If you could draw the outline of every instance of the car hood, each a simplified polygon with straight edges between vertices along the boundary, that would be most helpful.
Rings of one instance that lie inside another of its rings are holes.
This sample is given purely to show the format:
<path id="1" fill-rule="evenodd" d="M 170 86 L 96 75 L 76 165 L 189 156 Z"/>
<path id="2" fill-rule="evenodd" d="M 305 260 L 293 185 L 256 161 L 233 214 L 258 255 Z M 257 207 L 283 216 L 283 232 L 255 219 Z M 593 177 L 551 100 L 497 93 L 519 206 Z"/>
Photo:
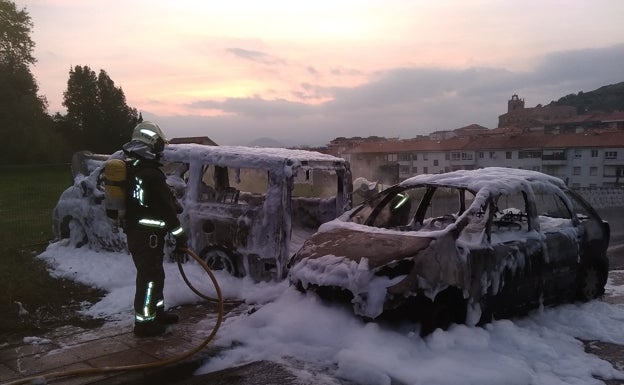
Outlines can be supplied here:
<path id="1" fill-rule="evenodd" d="M 414 256 L 418 252 L 428 247 L 435 238 L 415 236 L 408 236 L 403 233 L 388 231 L 374 233 L 350 228 L 335 228 L 330 231 L 317 233 L 307 240 L 295 255 L 292 264 L 305 258 L 314 259 L 329 255 L 346 258 L 359 263 L 361 259 L 367 258 L 369 269 L 373 270 L 396 260 Z"/>

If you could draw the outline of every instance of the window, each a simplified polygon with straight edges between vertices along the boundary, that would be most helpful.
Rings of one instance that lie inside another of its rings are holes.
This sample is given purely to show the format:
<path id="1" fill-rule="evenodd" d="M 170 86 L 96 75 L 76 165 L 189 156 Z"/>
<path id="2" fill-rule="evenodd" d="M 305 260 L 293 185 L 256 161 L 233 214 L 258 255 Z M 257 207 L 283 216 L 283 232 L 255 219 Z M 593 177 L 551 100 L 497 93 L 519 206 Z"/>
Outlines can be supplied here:
<path id="1" fill-rule="evenodd" d="M 491 159 L 496 158 L 496 153 L 494 151 L 490 151 L 489 154 L 489 158 Z"/>
<path id="2" fill-rule="evenodd" d="M 573 226 L 572 218 L 572 214 L 561 198 L 557 195 L 548 193 L 536 193 L 534 196 L 534 201 L 535 203 L 541 230 L 547 233 L 552 232 L 559 231 L 560 229 Z"/>
<path id="3" fill-rule="evenodd" d="M 478 157 L 481 159 L 485 158 L 484 157 L 484 152 L 480 151 L 478 153 Z"/>
<path id="4" fill-rule="evenodd" d="M 590 173 L 589 171 L 590 176 L 596 176 L 597 174 L 597 167 L 590 167 Z"/>
<path id="5" fill-rule="evenodd" d="M 529 230 L 526 200 L 526 195 L 522 192 L 517 193 L 502 194 L 495 198 L 492 203 L 493 209 L 493 219 L 491 223 L 491 227 L 492 241 L 497 243 L 502 240 L 496 237 L 511 232 L 525 232 Z"/>
<path id="6" fill-rule="evenodd" d="M 413 155 L 412 153 L 412 160 L 418 160 L 418 156 L 415 152 Z"/>
<path id="7" fill-rule="evenodd" d="M 448 153 L 445 153 L 445 160 L 448 160 L 446 161 L 450 160 L 450 153 L 446 152 Z"/>
<path id="8" fill-rule="evenodd" d="M 617 159 L 617 151 L 606 151 L 605 154 L 605 159 Z"/>
<path id="9" fill-rule="evenodd" d="M 534 150 L 522 150 L 521 152 L 520 150 L 518 155 L 519 159 L 527 159 L 538 158 L 536 159 L 542 158 L 542 151 Z"/>
<path id="10" fill-rule="evenodd" d="M 471 153 L 466 153 L 462 152 L 461 155 L 461 159 L 464 160 L 472 160 L 473 158 L 473 154 Z"/>
<path id="11" fill-rule="evenodd" d="M 581 175 L 581 167 L 573 167 L 573 175 Z"/>
<path id="12" fill-rule="evenodd" d="M 410 172 L 410 166 L 406 165 L 400 165 L 399 168 L 399 173 L 402 174 L 409 174 Z"/>
<path id="13" fill-rule="evenodd" d="M 451 160 L 456 161 L 460 160 L 461 158 L 461 153 L 456 152 L 452 152 L 454 153 L 451 153 Z"/>
<path id="14" fill-rule="evenodd" d="M 542 159 L 545 160 L 565 160 L 565 152 L 562 150 L 546 150 L 543 152 Z"/>
<path id="15" fill-rule="evenodd" d="M 591 150 L 591 157 L 594 158 L 598 157 L 598 150 Z"/>
<path id="16" fill-rule="evenodd" d="M 231 186 L 230 181 L 240 179 L 240 170 L 236 170 L 218 166 L 211 164 L 206 164 L 202 166 L 202 176 L 199 188 L 199 199 L 202 201 L 237 204 L 239 195 L 239 190 Z"/>
<path id="17" fill-rule="evenodd" d="M 423 155 L 423 160 L 428 160 L 428 155 L 429 154 L 425 153 Z"/>
<path id="18" fill-rule="evenodd" d="M 506 154 L 506 159 L 512 159 L 512 153 L 511 151 L 507 151 Z"/>
<path id="19" fill-rule="evenodd" d="M 582 150 L 574 150 L 574 157 L 575 159 L 579 159 L 582 158 Z"/>
<path id="20" fill-rule="evenodd" d="M 409 161 L 411 157 L 411 154 L 403 153 L 399 154 L 398 155 L 398 161 Z"/>
<path id="21" fill-rule="evenodd" d="M 416 175 L 417 173 L 418 175 L 418 167 L 412 167 L 412 173 Z"/>
<path id="22" fill-rule="evenodd" d="M 438 166 L 438 161 L 436 158 L 433 162 L 434 167 L 435 166 Z"/>
<path id="23" fill-rule="evenodd" d="M 426 174 L 428 173 L 428 167 L 423 167 L 423 173 Z"/>
<path id="24" fill-rule="evenodd" d="M 396 162 L 397 160 L 397 154 L 388 154 L 387 156 L 387 160 L 391 162 Z"/>

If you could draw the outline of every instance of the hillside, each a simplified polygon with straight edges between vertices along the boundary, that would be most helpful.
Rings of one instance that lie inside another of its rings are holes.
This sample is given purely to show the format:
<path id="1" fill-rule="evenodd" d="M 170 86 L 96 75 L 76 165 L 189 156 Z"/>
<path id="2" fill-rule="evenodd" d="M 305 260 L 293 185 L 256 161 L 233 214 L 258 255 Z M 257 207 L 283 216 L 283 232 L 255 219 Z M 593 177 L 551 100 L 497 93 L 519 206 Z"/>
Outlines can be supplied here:
<path id="1" fill-rule="evenodd" d="M 624 111 L 624 81 L 616 84 L 604 86 L 589 92 L 583 92 L 581 91 L 577 94 L 570 94 L 561 98 L 557 101 L 552 101 L 549 105 L 566 105 L 576 107 L 579 114 L 595 111 L 611 112 L 614 111 Z"/>

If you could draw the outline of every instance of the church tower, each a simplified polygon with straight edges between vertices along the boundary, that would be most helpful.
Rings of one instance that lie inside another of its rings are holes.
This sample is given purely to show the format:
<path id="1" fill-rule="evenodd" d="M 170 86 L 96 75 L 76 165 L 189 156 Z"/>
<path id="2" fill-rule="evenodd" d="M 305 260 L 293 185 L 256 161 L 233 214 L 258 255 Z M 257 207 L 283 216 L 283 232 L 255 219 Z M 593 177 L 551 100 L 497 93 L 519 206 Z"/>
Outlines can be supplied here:
<path id="1" fill-rule="evenodd" d="M 524 99 L 519 99 L 518 95 L 514 94 L 508 102 L 508 113 L 514 111 L 516 111 L 524 109 L 525 105 Z"/>

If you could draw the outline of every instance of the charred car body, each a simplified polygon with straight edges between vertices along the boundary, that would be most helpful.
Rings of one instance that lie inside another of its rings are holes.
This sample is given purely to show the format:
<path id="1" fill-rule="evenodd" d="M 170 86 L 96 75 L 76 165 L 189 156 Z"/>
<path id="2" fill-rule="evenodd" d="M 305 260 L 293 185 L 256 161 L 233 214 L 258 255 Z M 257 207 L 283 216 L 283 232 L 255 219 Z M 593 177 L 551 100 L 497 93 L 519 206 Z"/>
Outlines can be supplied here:
<path id="1" fill-rule="evenodd" d="M 189 239 L 189 247 L 197 252 L 214 269 L 225 269 L 237 276 L 249 276 L 258 280 L 284 278 L 286 263 L 294 251 L 325 222 L 330 220 L 350 209 L 351 176 L 348 163 L 340 158 L 312 151 L 231 146 L 208 146 L 196 144 L 173 144 L 166 147 L 161 160 L 167 179 L 184 210 L 180 218 Z M 106 215 L 104 203 L 103 165 L 87 176 L 76 176 L 74 184 L 62 194 L 53 212 L 53 228 L 57 239 L 65 239 L 78 246 L 88 244 L 92 249 L 120 251 L 126 248 L 125 234 Z M 123 154 L 119 151 L 110 157 L 122 158 Z"/>
<path id="2" fill-rule="evenodd" d="M 589 300 L 603 294 L 608 272 L 607 248 L 611 229 L 587 203 L 558 179 L 538 172 L 504 168 L 486 168 L 468 171 L 461 170 L 444 174 L 415 176 L 387 189 L 336 219 L 321 226 L 318 233 L 306 241 L 290 262 L 289 280 L 301 290 L 311 290 L 328 299 L 351 301 L 356 314 L 369 319 L 398 313 L 421 322 L 421 334 L 426 334 L 438 327 L 447 328 L 451 323 L 482 324 L 494 318 L 508 317 L 539 306 L 577 300 Z"/>

